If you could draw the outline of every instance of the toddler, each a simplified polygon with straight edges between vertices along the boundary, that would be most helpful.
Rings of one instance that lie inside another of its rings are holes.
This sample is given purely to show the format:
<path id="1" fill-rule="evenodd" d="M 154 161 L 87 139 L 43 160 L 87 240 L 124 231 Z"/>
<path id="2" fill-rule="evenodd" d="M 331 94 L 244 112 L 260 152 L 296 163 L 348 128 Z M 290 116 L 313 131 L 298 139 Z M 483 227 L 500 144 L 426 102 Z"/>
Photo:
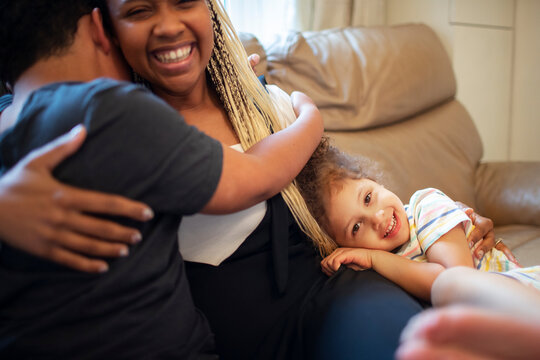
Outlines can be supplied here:
<path id="1" fill-rule="evenodd" d="M 460 265 L 499 273 L 540 289 L 540 266 L 523 268 L 509 260 L 504 253 L 494 248 L 480 260 L 474 260 L 466 240 L 473 228 L 471 220 L 455 203 L 440 190 L 429 188 L 415 192 L 406 206 L 399 197 L 376 181 L 378 175 L 367 159 L 352 157 L 329 145 L 327 139 L 316 151 L 296 180 L 312 214 L 340 247 L 322 261 L 323 272 L 331 276 L 342 264 L 358 270 L 371 268 L 419 298 L 430 300 L 431 287 L 434 280 L 444 269 Z"/>

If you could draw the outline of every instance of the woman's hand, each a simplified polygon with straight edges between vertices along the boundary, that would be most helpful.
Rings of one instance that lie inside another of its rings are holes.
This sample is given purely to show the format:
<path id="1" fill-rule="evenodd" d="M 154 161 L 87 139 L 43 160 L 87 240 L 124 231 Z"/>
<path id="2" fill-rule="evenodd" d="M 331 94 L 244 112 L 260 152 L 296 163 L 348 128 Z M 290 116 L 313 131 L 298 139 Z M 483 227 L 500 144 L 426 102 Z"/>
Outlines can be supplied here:
<path id="1" fill-rule="evenodd" d="M 88 272 L 103 272 L 109 270 L 106 261 L 88 257 L 115 257 L 128 255 L 128 245 L 141 241 L 141 235 L 137 230 L 85 214 L 90 213 L 127 217 L 140 221 L 146 221 L 153 217 L 152 210 L 143 204 L 117 196 L 79 189 L 62 184 L 52 177 L 51 172 L 60 162 L 75 152 L 82 144 L 86 135 L 85 129 L 79 125 L 69 133 L 42 147 L 33 151 L 0 178 L 0 237 L 3 242 L 29 253 L 78 270 Z"/>
<path id="2" fill-rule="evenodd" d="M 504 253 L 509 260 L 519 265 L 515 257 L 507 246 L 501 241 L 496 243 L 495 235 L 493 230 L 494 226 L 493 222 L 490 218 L 483 217 L 475 213 L 473 209 L 460 202 L 455 203 L 468 215 L 475 227 L 467 239 L 470 248 L 474 248 L 474 256 L 480 260 L 486 252 L 490 251 L 494 247 Z"/>

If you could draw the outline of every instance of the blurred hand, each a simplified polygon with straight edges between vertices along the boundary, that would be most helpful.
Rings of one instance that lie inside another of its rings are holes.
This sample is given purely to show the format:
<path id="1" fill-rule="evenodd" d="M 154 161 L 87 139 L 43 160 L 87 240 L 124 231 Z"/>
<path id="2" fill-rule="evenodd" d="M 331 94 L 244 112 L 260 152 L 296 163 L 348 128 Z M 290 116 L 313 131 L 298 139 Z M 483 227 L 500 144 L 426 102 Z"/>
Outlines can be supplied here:
<path id="1" fill-rule="evenodd" d="M 251 67 L 256 76 L 257 75 L 255 67 L 259 64 L 260 60 L 260 56 L 257 54 L 252 54 L 248 56 L 248 60 Z"/>

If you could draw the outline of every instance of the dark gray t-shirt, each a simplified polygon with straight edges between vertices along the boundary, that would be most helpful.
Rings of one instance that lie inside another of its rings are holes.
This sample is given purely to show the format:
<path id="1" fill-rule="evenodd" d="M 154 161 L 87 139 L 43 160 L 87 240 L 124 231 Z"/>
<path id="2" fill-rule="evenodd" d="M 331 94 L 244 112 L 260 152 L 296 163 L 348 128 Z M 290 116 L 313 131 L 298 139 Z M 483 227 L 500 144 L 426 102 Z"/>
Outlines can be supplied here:
<path id="1" fill-rule="evenodd" d="M 0 358 L 126 358 L 135 359 L 174 358 L 183 359 L 212 350 L 213 339 L 206 321 L 193 304 L 177 243 L 177 231 L 182 215 L 196 213 L 209 201 L 218 184 L 222 167 L 222 151 L 219 143 L 186 124 L 176 111 L 141 87 L 132 84 L 100 79 L 89 83 L 59 83 L 46 86 L 33 93 L 25 105 L 15 126 L 7 131 L 0 140 L 0 172 L 4 173 L 31 150 L 48 142 L 82 122 L 88 130 L 88 137 L 80 150 L 56 168 L 53 174 L 61 181 L 75 186 L 119 194 L 147 203 L 155 211 L 155 219 L 143 224 L 116 218 L 122 223 L 139 228 L 144 240 L 131 248 L 129 257 L 109 260 L 110 270 L 102 275 L 81 273 L 26 254 L 5 244 L 0 252 Z"/>

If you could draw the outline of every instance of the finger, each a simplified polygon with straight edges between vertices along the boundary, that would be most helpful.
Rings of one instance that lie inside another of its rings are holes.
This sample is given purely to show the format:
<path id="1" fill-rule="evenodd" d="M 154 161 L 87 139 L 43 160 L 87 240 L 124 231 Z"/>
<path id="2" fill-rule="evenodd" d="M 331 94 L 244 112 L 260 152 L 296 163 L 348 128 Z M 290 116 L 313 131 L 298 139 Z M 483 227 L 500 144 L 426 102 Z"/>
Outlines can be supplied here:
<path id="1" fill-rule="evenodd" d="M 43 166 L 46 170 L 51 170 L 59 164 L 59 163 L 78 150 L 84 141 L 86 136 L 86 129 L 81 125 L 77 125 L 69 132 L 61 136 L 49 143 L 31 152 L 28 157 L 28 163 L 34 166 Z"/>
<path id="2" fill-rule="evenodd" d="M 253 71 L 255 71 L 255 67 L 259 64 L 260 60 L 260 56 L 257 54 L 250 54 L 252 55 L 248 56 L 249 63 Z"/>
<path id="3" fill-rule="evenodd" d="M 80 271 L 90 273 L 103 273 L 108 271 L 109 269 L 107 262 L 97 259 L 91 259 L 65 249 L 59 248 L 54 248 L 50 255 L 51 260 L 61 265 Z"/>
<path id="4" fill-rule="evenodd" d="M 89 237 L 65 230 L 55 231 L 52 243 L 69 251 L 76 252 L 85 256 L 104 257 L 123 257 L 129 255 L 129 249 L 125 244 L 113 243 L 99 239 Z"/>
<path id="5" fill-rule="evenodd" d="M 490 231 L 483 239 L 479 241 L 474 251 L 474 254 L 476 258 L 480 260 L 483 256 L 493 248 L 495 244 L 495 240 L 494 233 Z"/>
<path id="6" fill-rule="evenodd" d="M 64 221 L 63 226 L 75 233 L 84 234 L 88 236 L 104 240 L 121 242 L 131 244 L 136 244 L 142 240 L 142 234 L 136 229 L 123 226 L 111 221 L 93 217 L 76 212 L 70 212 Z"/>
<path id="7" fill-rule="evenodd" d="M 81 211 L 107 215 L 126 217 L 141 221 L 146 221 L 153 218 L 153 211 L 146 205 L 140 202 L 128 199 L 117 195 L 107 194 L 99 192 L 79 189 L 64 185 L 63 190 L 59 191 L 55 194 L 55 200 L 63 207 Z"/>
<path id="8" fill-rule="evenodd" d="M 503 252 L 508 259 L 515 264 L 519 266 L 521 266 L 518 261 L 515 257 L 511 250 L 502 242 L 501 241 L 498 245 L 497 243 L 496 249 Z"/>
<path id="9" fill-rule="evenodd" d="M 323 266 L 322 269 L 323 273 L 327 275 L 328 276 L 332 276 L 333 274 L 333 272 L 329 269 L 327 267 Z"/>
<path id="10" fill-rule="evenodd" d="M 484 232 L 482 228 L 481 227 L 475 226 L 468 238 L 467 238 L 470 249 L 471 248 L 477 243 L 482 240 L 484 236 Z"/>
<path id="11" fill-rule="evenodd" d="M 475 228 L 469 237 L 469 240 L 476 244 L 480 239 L 488 237 L 493 238 L 493 243 L 491 239 L 489 244 L 490 248 L 494 246 L 494 234 L 493 229 L 494 227 L 493 222 L 491 219 L 483 217 L 477 214 L 476 214 L 474 218 L 474 222 Z"/>

